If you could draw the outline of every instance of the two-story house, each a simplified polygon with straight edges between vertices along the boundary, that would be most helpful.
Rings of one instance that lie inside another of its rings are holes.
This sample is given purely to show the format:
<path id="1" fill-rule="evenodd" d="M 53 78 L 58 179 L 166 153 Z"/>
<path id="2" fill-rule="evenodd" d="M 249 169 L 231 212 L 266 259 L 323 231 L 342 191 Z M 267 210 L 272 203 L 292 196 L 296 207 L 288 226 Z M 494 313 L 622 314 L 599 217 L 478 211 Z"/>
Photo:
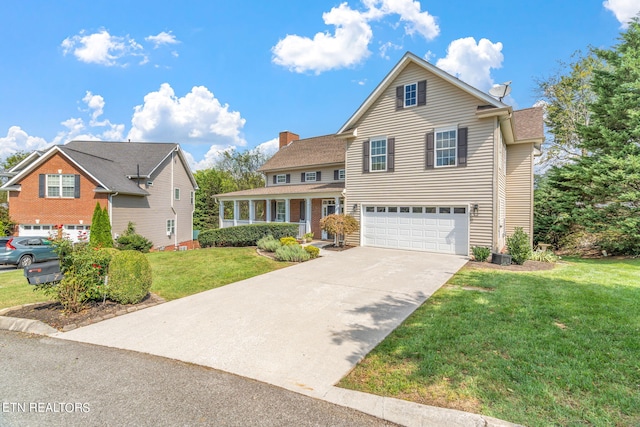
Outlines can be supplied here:
<path id="1" fill-rule="evenodd" d="M 263 168 L 267 178 L 267 188 L 218 195 L 220 202 L 234 202 L 234 220 L 223 220 L 221 227 L 240 223 L 238 202 L 247 199 L 253 207 L 257 196 L 266 198 L 266 215 L 259 220 L 296 222 L 305 220 L 304 229 L 317 230 L 319 218 L 337 209 L 354 216 L 360 222 L 360 231 L 347 237 L 348 244 L 468 255 L 472 246 L 484 246 L 496 250 L 504 249 L 506 236 L 521 226 L 531 237 L 533 228 L 533 161 L 544 139 L 542 110 L 538 107 L 515 111 L 511 107 L 408 52 L 402 58 L 335 135 L 290 142 L 287 132 L 281 134 L 281 148 Z"/>
<path id="2" fill-rule="evenodd" d="M 192 245 L 193 227 L 194 195 L 197 185 L 184 154 L 178 144 L 163 143 L 108 142 L 96 141 L 72 141 L 64 145 L 56 145 L 43 152 L 35 152 L 14 167 L 8 173 L 13 176 L 0 190 L 8 191 L 9 213 L 12 219 L 18 223 L 16 235 L 51 235 L 61 225 L 64 235 L 75 241 L 87 237 L 90 230 L 93 213 L 96 203 L 108 210 L 114 237 L 126 230 L 129 221 L 135 223 L 136 232 L 151 240 L 155 248 L 178 248 Z"/>

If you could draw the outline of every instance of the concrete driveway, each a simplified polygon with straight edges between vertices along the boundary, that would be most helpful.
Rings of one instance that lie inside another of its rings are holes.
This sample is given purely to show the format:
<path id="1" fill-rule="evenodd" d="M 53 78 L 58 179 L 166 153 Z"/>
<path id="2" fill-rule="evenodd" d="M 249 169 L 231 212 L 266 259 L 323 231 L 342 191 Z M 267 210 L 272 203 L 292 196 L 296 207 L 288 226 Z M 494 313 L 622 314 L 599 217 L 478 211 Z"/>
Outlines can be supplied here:
<path id="1" fill-rule="evenodd" d="M 67 332 L 52 335 L 59 338 L 143 352 L 207 366 L 262 381 L 316 397 L 325 397 L 334 384 L 352 369 L 354 365 L 465 264 L 466 257 L 363 247 L 358 247 L 341 252 L 331 252 L 321 258 L 222 287 Z"/>

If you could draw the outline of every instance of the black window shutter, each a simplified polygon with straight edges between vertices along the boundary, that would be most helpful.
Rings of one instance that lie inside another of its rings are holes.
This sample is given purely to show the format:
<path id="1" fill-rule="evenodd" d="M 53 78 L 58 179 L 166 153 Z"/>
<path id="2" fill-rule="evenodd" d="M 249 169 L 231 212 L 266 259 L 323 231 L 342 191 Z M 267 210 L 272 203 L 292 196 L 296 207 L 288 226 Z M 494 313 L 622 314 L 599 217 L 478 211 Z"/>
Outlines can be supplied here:
<path id="1" fill-rule="evenodd" d="M 321 171 L 317 171 L 316 174 L 316 181 L 319 181 L 317 182 L 321 181 Z"/>
<path id="2" fill-rule="evenodd" d="M 301 174 L 301 182 L 305 182 L 306 180 L 306 174 L 307 173 L 303 172 Z"/>
<path id="3" fill-rule="evenodd" d="M 277 182 L 277 175 L 274 175 L 273 178 L 273 184 L 276 184 Z"/>
<path id="4" fill-rule="evenodd" d="M 393 172 L 394 170 L 395 156 L 395 138 L 388 138 L 387 141 L 387 154 L 388 152 L 387 161 L 387 171 L 389 172 Z"/>
<path id="5" fill-rule="evenodd" d="M 467 167 L 467 146 L 468 132 L 468 128 L 464 127 L 458 129 L 457 155 L 457 167 Z"/>
<path id="6" fill-rule="evenodd" d="M 274 200 L 272 200 L 271 203 L 271 220 L 274 221 L 275 221 L 276 217 L 276 212 L 277 202 Z"/>
<path id="7" fill-rule="evenodd" d="M 426 134 L 426 167 L 427 169 L 434 168 L 434 132 L 431 132 Z"/>
<path id="8" fill-rule="evenodd" d="M 426 105 L 426 93 L 427 81 L 423 80 L 418 82 L 417 87 L 417 106 Z"/>
<path id="9" fill-rule="evenodd" d="M 44 198 L 46 194 L 46 175 L 44 174 L 39 174 L 39 198 Z"/>
<path id="10" fill-rule="evenodd" d="M 367 140 L 363 142 L 363 173 L 368 173 L 369 171 L 369 154 L 370 142 L 371 141 Z"/>
<path id="11" fill-rule="evenodd" d="M 305 202 L 306 201 L 302 200 L 300 202 L 300 220 L 302 221 L 306 220 L 305 216 L 306 212 L 305 206 Z"/>
<path id="12" fill-rule="evenodd" d="M 339 170 L 334 170 L 334 180 L 339 180 Z"/>
<path id="13" fill-rule="evenodd" d="M 396 87 L 396 110 L 399 110 L 404 108 L 404 86 L 400 86 Z"/>
<path id="14" fill-rule="evenodd" d="M 80 198 L 80 175 L 78 174 L 75 175 L 74 198 Z"/>
<path id="15" fill-rule="evenodd" d="M 286 174 L 286 183 L 290 183 L 290 174 Z"/>

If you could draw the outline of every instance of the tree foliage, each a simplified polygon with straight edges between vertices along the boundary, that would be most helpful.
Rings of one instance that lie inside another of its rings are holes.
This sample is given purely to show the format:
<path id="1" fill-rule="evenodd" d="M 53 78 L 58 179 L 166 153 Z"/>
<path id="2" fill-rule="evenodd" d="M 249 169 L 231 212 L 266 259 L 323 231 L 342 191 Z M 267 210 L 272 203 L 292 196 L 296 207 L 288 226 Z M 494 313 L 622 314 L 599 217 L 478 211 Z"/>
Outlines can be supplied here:
<path id="1" fill-rule="evenodd" d="M 345 214 L 332 214 L 320 219 L 320 225 L 321 229 L 334 236 L 334 243 L 337 245 L 339 241 L 339 236 L 346 236 L 358 230 L 359 228 L 359 223 L 353 216 Z"/>
<path id="2" fill-rule="evenodd" d="M 92 247 L 105 248 L 109 248 L 113 247 L 113 243 L 112 232 L 108 212 L 106 206 L 103 210 L 99 202 L 97 202 L 93 214 L 89 242 Z"/>
<path id="3" fill-rule="evenodd" d="M 577 127 L 578 147 L 585 154 L 571 163 L 548 171 L 547 181 L 537 194 L 536 203 L 536 237 L 540 238 L 557 236 L 558 240 L 578 227 L 592 234 L 600 248 L 614 254 L 640 254 L 640 24 L 637 17 L 621 35 L 619 44 L 608 50 L 596 48 L 593 52 L 604 65 L 592 71 L 591 88 L 595 97 L 589 104 L 589 121 Z M 551 126 L 562 126 L 552 122 Z"/>

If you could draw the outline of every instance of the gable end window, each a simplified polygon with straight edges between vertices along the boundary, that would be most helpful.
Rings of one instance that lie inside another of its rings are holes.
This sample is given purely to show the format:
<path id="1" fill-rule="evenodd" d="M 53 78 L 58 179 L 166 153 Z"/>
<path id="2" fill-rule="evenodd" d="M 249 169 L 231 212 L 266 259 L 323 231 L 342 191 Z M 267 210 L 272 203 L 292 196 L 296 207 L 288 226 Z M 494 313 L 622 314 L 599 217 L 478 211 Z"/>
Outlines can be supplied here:
<path id="1" fill-rule="evenodd" d="M 301 182 L 317 182 L 321 181 L 321 171 L 317 171 L 315 172 L 305 172 L 301 173 Z"/>
<path id="2" fill-rule="evenodd" d="M 421 81 L 415 82 L 399 86 L 396 87 L 396 110 L 418 106 L 426 105 L 426 89 L 427 83 L 426 79 Z"/>
<path id="3" fill-rule="evenodd" d="M 174 191 L 174 196 L 175 200 L 180 200 L 180 188 L 175 188 Z"/>
<path id="4" fill-rule="evenodd" d="M 74 174 L 39 174 L 39 198 L 80 198 L 80 175 Z"/>
<path id="5" fill-rule="evenodd" d="M 455 167 L 465 167 L 467 164 L 467 142 L 468 128 L 447 128 L 437 129 L 433 132 L 427 133 L 426 138 L 426 168 Z"/>
<path id="6" fill-rule="evenodd" d="M 387 142 L 386 138 L 379 138 L 377 139 L 372 139 L 370 142 L 370 171 L 387 171 Z"/>

